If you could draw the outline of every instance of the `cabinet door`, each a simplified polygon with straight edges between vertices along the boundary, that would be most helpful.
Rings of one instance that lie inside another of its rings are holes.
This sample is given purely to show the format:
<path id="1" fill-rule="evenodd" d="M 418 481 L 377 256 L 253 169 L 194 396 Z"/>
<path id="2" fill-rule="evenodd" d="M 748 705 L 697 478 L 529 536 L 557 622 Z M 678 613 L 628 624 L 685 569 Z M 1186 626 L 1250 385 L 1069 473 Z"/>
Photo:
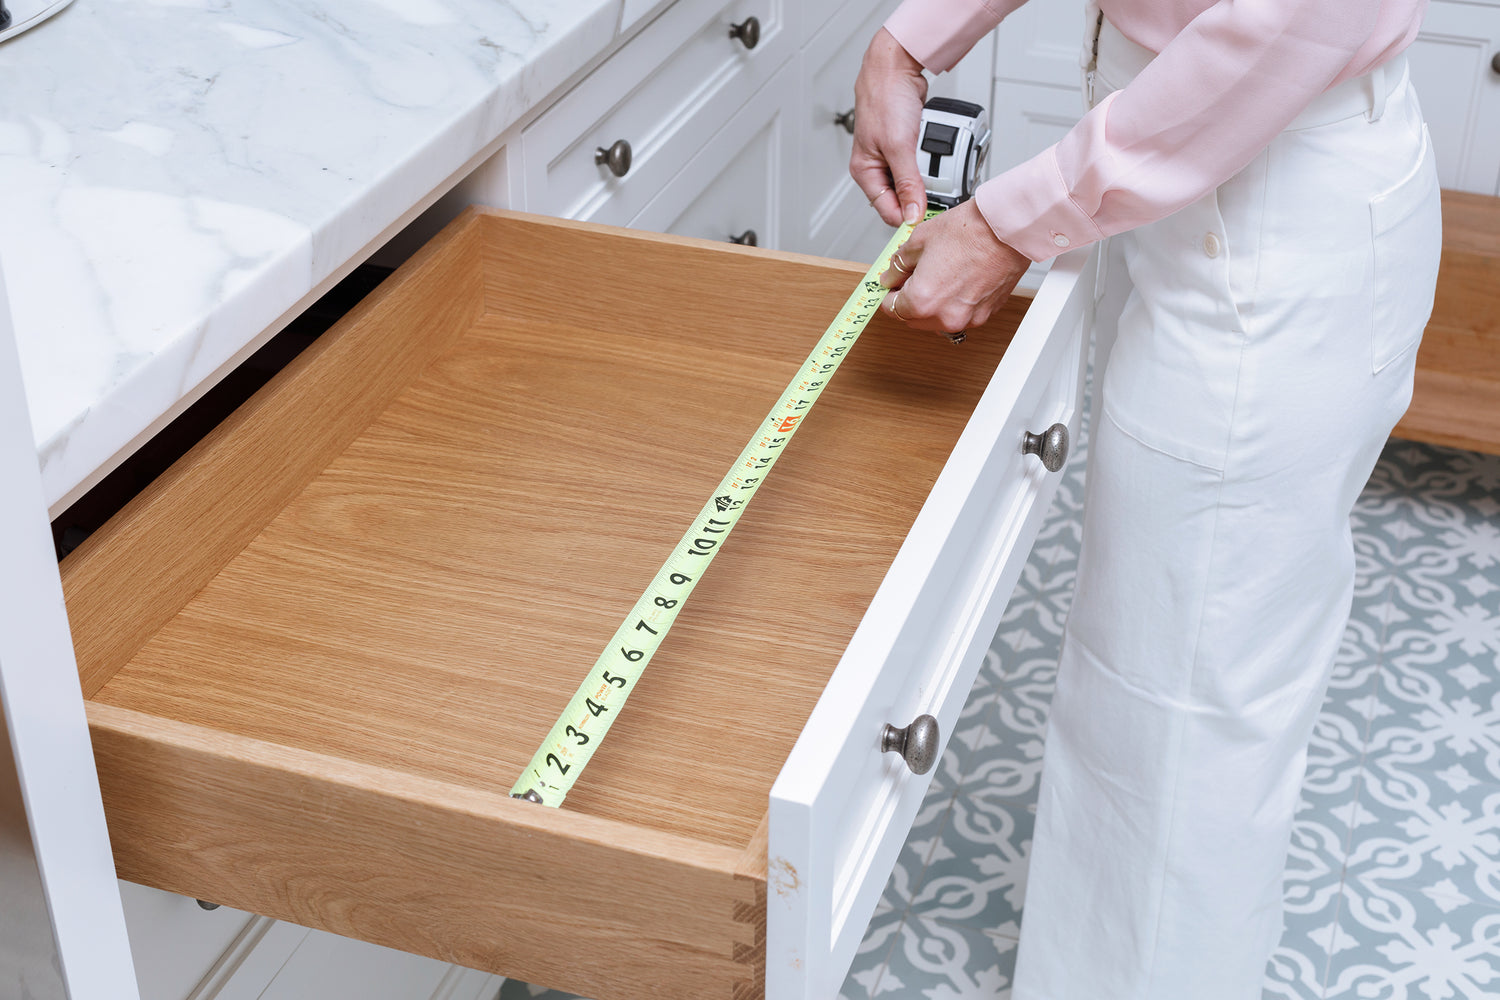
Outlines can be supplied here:
<path id="1" fill-rule="evenodd" d="M 1005 19 L 996 32 L 995 76 L 996 80 L 1047 85 L 1071 90 L 1075 95 L 1080 89 L 1081 74 L 1079 58 L 1087 29 L 1082 4 L 1052 0 L 1026 4 Z"/>
<path id="2" fill-rule="evenodd" d="M 1442 187 L 1488 194 L 1500 194 L 1500 70 L 1493 61 L 1500 58 L 1500 2 L 1489 0 L 1462 1 L 1432 0 L 1420 34 L 1408 51 L 1412 80 L 1418 90 L 1436 154 Z"/>
<path id="3" fill-rule="evenodd" d="M 798 168 L 797 196 L 805 224 L 792 248 L 829 255 L 835 239 L 860 215 L 869 211 L 867 200 L 854 183 L 848 169 L 852 145 L 851 127 L 839 123 L 838 117 L 854 110 L 854 85 L 865 48 L 896 4 L 893 0 L 867 5 L 856 1 L 827 22 L 802 52 L 803 98 L 801 121 L 803 149 Z"/>
<path id="4" fill-rule="evenodd" d="M 783 247 L 792 224 L 786 205 L 786 170 L 797 160 L 795 127 L 797 94 L 794 67 L 788 65 L 747 103 L 632 222 L 631 227 L 719 241 L 731 239 L 762 247 Z"/>
<path id="5" fill-rule="evenodd" d="M 1084 350 L 1093 288 L 1091 252 L 1079 251 L 1060 257 L 1033 302 L 799 737 L 771 792 L 767 887 L 766 995 L 781 1000 L 817 1000 L 836 995 L 929 784 L 931 773 L 916 775 L 897 754 L 881 753 L 885 724 L 905 727 L 921 714 L 935 715 L 942 738 L 952 731 L 1059 480 L 1021 449 L 1025 436 L 1061 422 L 1076 437 L 1081 412 Z"/>

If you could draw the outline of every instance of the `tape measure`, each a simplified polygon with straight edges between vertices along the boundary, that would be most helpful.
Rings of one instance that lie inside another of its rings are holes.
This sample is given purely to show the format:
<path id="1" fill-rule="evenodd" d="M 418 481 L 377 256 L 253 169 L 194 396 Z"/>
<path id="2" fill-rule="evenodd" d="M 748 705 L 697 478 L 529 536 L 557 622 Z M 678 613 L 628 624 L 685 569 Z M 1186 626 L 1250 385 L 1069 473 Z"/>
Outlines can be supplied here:
<path id="1" fill-rule="evenodd" d="M 552 807 L 559 807 L 593 756 L 696 586 L 749 504 L 888 292 L 877 280 L 914 227 L 899 227 L 729 470 L 690 527 L 617 630 L 511 790 L 512 796 Z M 971 195 L 990 132 L 978 105 L 962 105 L 972 124 L 949 135 L 959 115 L 950 102 L 934 99 L 924 111 L 920 136 L 923 142 L 934 124 L 947 152 L 928 151 L 940 185 L 933 191 L 930 178 L 928 219 Z M 939 170 L 941 157 L 951 157 L 949 169 Z"/>

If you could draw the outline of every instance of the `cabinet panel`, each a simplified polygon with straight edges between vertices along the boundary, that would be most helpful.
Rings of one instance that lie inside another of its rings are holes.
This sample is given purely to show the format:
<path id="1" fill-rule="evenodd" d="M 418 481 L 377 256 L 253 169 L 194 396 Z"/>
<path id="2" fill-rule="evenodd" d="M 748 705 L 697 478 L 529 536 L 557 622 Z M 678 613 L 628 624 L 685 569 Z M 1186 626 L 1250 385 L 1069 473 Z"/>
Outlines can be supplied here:
<path id="1" fill-rule="evenodd" d="M 522 153 L 526 207 L 530 210 L 563 217 L 623 224 L 632 218 L 761 84 L 771 76 L 792 50 L 782 14 L 785 0 L 739 0 L 723 5 L 685 1 L 672 6 L 523 132 Z M 631 148 L 628 168 L 618 177 L 597 155 L 624 142 Z M 753 49 L 729 35 L 730 26 L 753 16 L 759 20 L 759 36 Z"/>
<path id="2" fill-rule="evenodd" d="M 1049 85 L 1079 90 L 1081 78 L 1080 55 L 1086 31 L 1083 5 L 1055 0 L 1034 0 L 1008 16 L 996 31 L 995 75 L 997 80 Z"/>
<path id="3" fill-rule="evenodd" d="M 1018 165 L 1062 138 L 1084 114 L 1083 96 L 1076 83 L 1067 88 L 997 80 L 995 89 L 994 132 L 990 156 L 992 176 Z"/>
<path id="4" fill-rule="evenodd" d="M 804 139 L 796 188 L 806 226 L 796 246 L 821 253 L 857 213 L 868 210 L 868 202 L 849 175 L 848 167 L 852 146 L 852 134 L 834 118 L 854 109 L 854 85 L 864 52 L 874 34 L 897 4 L 891 0 L 872 5 L 848 4 L 807 46 L 803 54 L 803 106 L 801 127 Z"/>
<path id="5" fill-rule="evenodd" d="M 250 914 L 227 907 L 206 911 L 193 899 L 122 881 L 119 885 L 142 1000 L 182 1000 L 190 994 L 253 918 Z"/>
<path id="6" fill-rule="evenodd" d="M 1413 84 L 1417 87 L 1434 146 L 1442 187 L 1479 193 L 1500 194 L 1500 76 L 1490 64 L 1500 50 L 1500 6 L 1432 0 L 1420 35 L 1408 51 Z"/>
<path id="7" fill-rule="evenodd" d="M 790 65 L 756 94 L 632 223 L 633 227 L 719 241 L 753 232 L 755 246 L 785 247 L 791 214 L 784 208 L 787 196 L 786 170 L 795 161 L 797 91 L 795 70 Z"/>

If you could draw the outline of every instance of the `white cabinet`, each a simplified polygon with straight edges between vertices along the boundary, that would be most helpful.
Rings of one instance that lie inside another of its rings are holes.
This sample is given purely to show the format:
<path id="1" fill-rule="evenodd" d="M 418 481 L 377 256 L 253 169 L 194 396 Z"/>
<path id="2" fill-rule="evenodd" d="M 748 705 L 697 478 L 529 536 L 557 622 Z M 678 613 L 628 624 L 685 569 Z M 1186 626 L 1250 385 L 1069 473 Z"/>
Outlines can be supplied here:
<path id="1" fill-rule="evenodd" d="M 854 84 L 865 48 L 896 4 L 893 0 L 867 5 L 856 1 L 849 17 L 836 17 L 826 22 L 820 32 L 805 46 L 802 55 L 802 97 L 800 117 L 803 151 L 798 167 L 796 195 L 806 225 L 797 249 L 833 256 L 837 240 L 858 216 L 875 217 L 866 199 L 847 172 L 852 148 L 852 113 L 854 109 Z M 868 256 L 880 249 L 883 237 Z M 882 226 L 877 232 L 889 234 Z"/>
<path id="2" fill-rule="evenodd" d="M 785 0 L 738 0 L 721 6 L 688 0 L 674 5 L 523 130 L 521 143 L 526 209 L 545 214 L 617 225 L 626 225 L 793 52 L 784 16 Z M 735 37 L 730 28 L 752 24 Z"/>
<path id="3" fill-rule="evenodd" d="M 1442 187 L 1487 194 L 1500 194 L 1500 0 L 1432 0 L 1419 37 L 1409 49 L 1412 79 L 1417 87 L 1435 150 Z"/>
<path id="4" fill-rule="evenodd" d="M 796 224 L 789 207 L 787 171 L 796 160 L 797 91 L 795 75 L 789 65 L 758 91 L 632 221 L 631 227 L 713 240 L 732 240 L 750 245 L 772 247 L 786 245 L 785 234 Z"/>

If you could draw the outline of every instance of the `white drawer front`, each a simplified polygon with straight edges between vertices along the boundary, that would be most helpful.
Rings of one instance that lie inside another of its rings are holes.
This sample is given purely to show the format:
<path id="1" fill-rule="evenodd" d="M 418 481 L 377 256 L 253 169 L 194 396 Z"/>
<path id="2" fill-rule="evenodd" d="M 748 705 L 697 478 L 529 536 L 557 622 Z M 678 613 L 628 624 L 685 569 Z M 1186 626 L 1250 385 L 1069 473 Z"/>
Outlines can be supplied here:
<path id="1" fill-rule="evenodd" d="M 754 96 L 708 144 L 631 223 L 631 227 L 719 241 L 755 233 L 754 246 L 782 247 L 786 225 L 784 171 L 796 158 L 787 147 L 795 141 L 796 78 L 790 65 Z"/>
<path id="2" fill-rule="evenodd" d="M 813 253 L 827 253 L 834 238 L 856 215 L 870 211 L 867 201 L 848 174 L 853 135 L 834 118 L 854 109 L 854 85 L 865 49 L 896 3 L 888 0 L 869 6 L 855 5 L 847 17 L 834 17 L 804 51 L 804 138 L 797 189 L 802 201 L 803 217 L 807 220 L 803 246 Z"/>
<path id="3" fill-rule="evenodd" d="M 897 755 L 880 753 L 880 735 L 886 722 L 904 727 L 923 712 L 937 717 L 944 743 L 957 719 L 1060 478 L 1020 451 L 1024 434 L 1064 422 L 1076 441 L 1082 402 L 1083 361 L 1093 284 L 1093 255 L 1085 250 L 1060 258 L 1046 279 L 771 790 L 770 813 L 766 995 L 783 1000 L 819 1000 L 836 994 L 931 779 L 912 774 Z"/>
<path id="4" fill-rule="evenodd" d="M 785 0 L 735 0 L 729 4 L 677 3 L 522 132 L 522 148 L 526 209 L 545 214 L 622 225 L 635 216 L 752 92 L 768 79 L 791 50 L 782 12 Z M 617 177 L 595 155 L 621 141 L 628 143 L 632 153 L 628 172 Z M 729 35 L 730 27 L 753 16 L 759 20 L 759 39 L 753 50 Z"/>
<path id="5" fill-rule="evenodd" d="M 141 1000 L 182 1000 L 189 995 L 253 918 L 251 914 L 225 907 L 205 911 L 194 899 L 131 883 L 120 881 L 119 886 L 140 992 Z"/>

